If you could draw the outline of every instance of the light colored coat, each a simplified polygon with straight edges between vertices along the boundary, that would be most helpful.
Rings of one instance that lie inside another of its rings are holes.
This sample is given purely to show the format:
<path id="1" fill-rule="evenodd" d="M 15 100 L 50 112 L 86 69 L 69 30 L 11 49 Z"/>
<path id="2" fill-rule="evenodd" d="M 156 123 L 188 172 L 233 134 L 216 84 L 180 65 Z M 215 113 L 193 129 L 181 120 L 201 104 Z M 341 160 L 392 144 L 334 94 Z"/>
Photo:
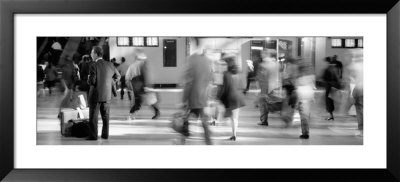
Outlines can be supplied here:
<path id="1" fill-rule="evenodd" d="M 261 89 L 261 94 L 268 94 L 273 90 L 277 88 L 279 88 L 279 65 L 277 62 L 269 61 L 263 61 L 259 66 L 257 75 L 257 79 L 259 83 L 259 85 Z"/>

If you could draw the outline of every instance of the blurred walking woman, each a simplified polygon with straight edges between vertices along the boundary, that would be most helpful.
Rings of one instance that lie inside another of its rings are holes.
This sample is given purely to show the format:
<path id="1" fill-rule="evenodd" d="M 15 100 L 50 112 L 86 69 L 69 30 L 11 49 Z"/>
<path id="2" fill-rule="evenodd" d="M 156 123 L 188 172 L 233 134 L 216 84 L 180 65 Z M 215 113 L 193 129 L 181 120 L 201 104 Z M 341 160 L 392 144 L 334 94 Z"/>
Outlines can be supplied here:
<path id="1" fill-rule="evenodd" d="M 228 139 L 231 140 L 236 141 L 237 135 L 238 123 L 240 107 L 242 107 L 245 105 L 241 91 L 238 88 L 238 80 L 236 76 L 235 76 L 238 72 L 238 68 L 236 64 L 234 56 L 227 55 L 222 58 L 226 62 L 228 67 L 226 72 L 224 72 L 223 77 L 223 84 L 219 90 L 218 97 L 225 107 L 226 108 L 225 113 L 225 117 L 229 117 L 231 121 L 232 125 L 232 136 Z"/>

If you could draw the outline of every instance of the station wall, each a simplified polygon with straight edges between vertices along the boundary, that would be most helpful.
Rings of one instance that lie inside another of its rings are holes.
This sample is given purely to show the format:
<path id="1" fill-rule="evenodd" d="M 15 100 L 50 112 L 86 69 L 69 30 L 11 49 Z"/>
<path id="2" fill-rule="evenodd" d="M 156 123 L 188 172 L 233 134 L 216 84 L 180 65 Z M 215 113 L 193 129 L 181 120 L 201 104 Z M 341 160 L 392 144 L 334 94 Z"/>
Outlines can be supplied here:
<path id="1" fill-rule="evenodd" d="M 186 56 L 186 39 L 178 37 L 159 37 L 159 47 L 140 47 L 148 57 L 149 63 L 150 74 L 149 83 L 154 84 L 180 84 L 183 70 L 184 63 Z M 109 41 L 110 53 L 110 58 L 116 58 L 119 62 L 123 56 L 124 58 L 125 56 L 126 62 L 131 63 L 133 62 L 135 55 L 135 49 L 138 49 L 138 47 L 125 47 L 117 46 L 116 37 L 110 37 Z M 163 39 L 177 39 L 177 67 L 163 67 Z"/>

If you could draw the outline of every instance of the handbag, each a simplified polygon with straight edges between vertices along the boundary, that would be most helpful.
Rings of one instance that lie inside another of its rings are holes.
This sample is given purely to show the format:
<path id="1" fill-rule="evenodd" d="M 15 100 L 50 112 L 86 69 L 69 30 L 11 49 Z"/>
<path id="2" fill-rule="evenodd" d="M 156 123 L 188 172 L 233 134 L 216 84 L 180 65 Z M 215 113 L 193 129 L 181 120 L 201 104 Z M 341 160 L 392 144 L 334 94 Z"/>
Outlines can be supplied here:
<path id="1" fill-rule="evenodd" d="M 145 93 L 141 95 L 143 96 L 141 96 L 143 101 L 142 104 L 145 105 L 149 106 L 152 105 L 156 104 L 158 100 L 157 97 L 156 93 L 154 92 L 145 92 Z"/>
<path id="2" fill-rule="evenodd" d="M 71 136 L 75 137 L 80 138 L 88 137 L 90 134 L 90 132 L 89 119 L 78 119 L 74 120 L 70 120 L 69 123 L 72 123 L 72 126 L 71 126 L 69 131 Z"/>
<path id="3" fill-rule="evenodd" d="M 179 133 L 184 134 L 188 133 L 188 120 L 189 112 L 187 111 L 180 111 L 176 113 L 172 116 L 171 128 L 175 131 Z"/>

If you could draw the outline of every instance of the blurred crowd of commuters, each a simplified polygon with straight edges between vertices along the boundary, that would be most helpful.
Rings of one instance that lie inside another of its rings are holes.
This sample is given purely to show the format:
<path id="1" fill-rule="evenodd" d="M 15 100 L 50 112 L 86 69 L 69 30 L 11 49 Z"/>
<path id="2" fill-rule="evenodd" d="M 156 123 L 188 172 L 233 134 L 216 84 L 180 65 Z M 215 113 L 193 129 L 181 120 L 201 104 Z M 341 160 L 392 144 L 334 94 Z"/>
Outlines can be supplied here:
<path id="1" fill-rule="evenodd" d="M 187 57 L 183 77 L 183 91 L 181 109 L 186 110 L 188 114 L 201 120 L 204 131 L 205 144 L 212 144 L 211 135 L 208 122 L 210 118 L 209 114 L 205 112 L 205 108 L 209 106 L 210 99 L 219 102 L 224 108 L 223 117 L 231 120 L 232 134 L 228 139 L 234 141 L 238 138 L 237 132 L 238 128 L 240 108 L 245 106 L 245 96 L 251 82 L 256 82 L 260 92 L 256 102 L 260 113 L 260 126 L 268 126 L 269 112 L 279 112 L 282 120 L 288 128 L 293 121 L 295 111 L 299 111 L 301 126 L 301 139 L 308 139 L 310 135 L 309 127 L 311 110 L 312 105 L 315 101 L 316 79 L 315 73 L 310 61 L 289 57 L 282 61 L 277 60 L 277 54 L 275 50 L 261 50 L 261 61 L 255 66 L 252 60 L 247 60 L 247 84 L 244 89 L 239 86 L 239 72 L 243 71 L 238 67 L 236 55 L 225 53 L 221 54 L 221 60 L 227 66 L 222 75 L 222 84 L 216 85 L 216 97 L 210 98 L 208 92 L 210 87 L 213 83 L 212 60 L 205 55 L 204 51 L 200 49 Z M 91 134 L 88 140 L 97 140 L 97 117 L 99 110 L 102 117 L 103 123 L 102 138 L 107 140 L 108 136 L 109 115 L 111 95 L 117 96 L 117 88 L 119 88 L 121 100 L 126 94 L 132 103 L 129 109 L 128 120 L 135 119 L 135 114 L 141 107 L 143 100 L 143 96 L 150 85 L 148 79 L 148 59 L 143 50 L 134 51 L 134 61 L 129 65 L 123 56 L 119 65 L 115 59 L 107 60 L 102 59 L 103 53 L 102 47 L 94 46 L 90 55 L 84 55 L 78 64 L 71 60 L 67 60 L 61 68 L 62 74 L 60 81 L 65 89 L 60 109 L 70 100 L 77 85 L 79 90 L 87 93 L 90 112 Z M 329 114 L 327 121 L 334 121 L 335 97 L 342 90 L 347 90 L 349 94 L 347 100 L 356 107 L 359 135 L 363 134 L 363 58 L 362 51 L 351 51 L 345 55 L 351 61 L 345 68 L 336 56 L 326 58 L 327 65 L 322 75 L 325 88 L 325 99 L 326 109 Z M 47 62 L 44 71 L 38 75 L 38 79 L 44 80 L 44 86 L 49 88 L 50 95 L 58 77 L 57 70 L 52 62 Z M 154 112 L 152 119 L 156 119 L 161 115 L 157 103 L 150 105 Z M 190 136 L 189 129 L 189 121 L 187 120 L 184 125 L 183 136 Z M 347 69 L 349 74 L 344 75 L 344 69 Z"/>

